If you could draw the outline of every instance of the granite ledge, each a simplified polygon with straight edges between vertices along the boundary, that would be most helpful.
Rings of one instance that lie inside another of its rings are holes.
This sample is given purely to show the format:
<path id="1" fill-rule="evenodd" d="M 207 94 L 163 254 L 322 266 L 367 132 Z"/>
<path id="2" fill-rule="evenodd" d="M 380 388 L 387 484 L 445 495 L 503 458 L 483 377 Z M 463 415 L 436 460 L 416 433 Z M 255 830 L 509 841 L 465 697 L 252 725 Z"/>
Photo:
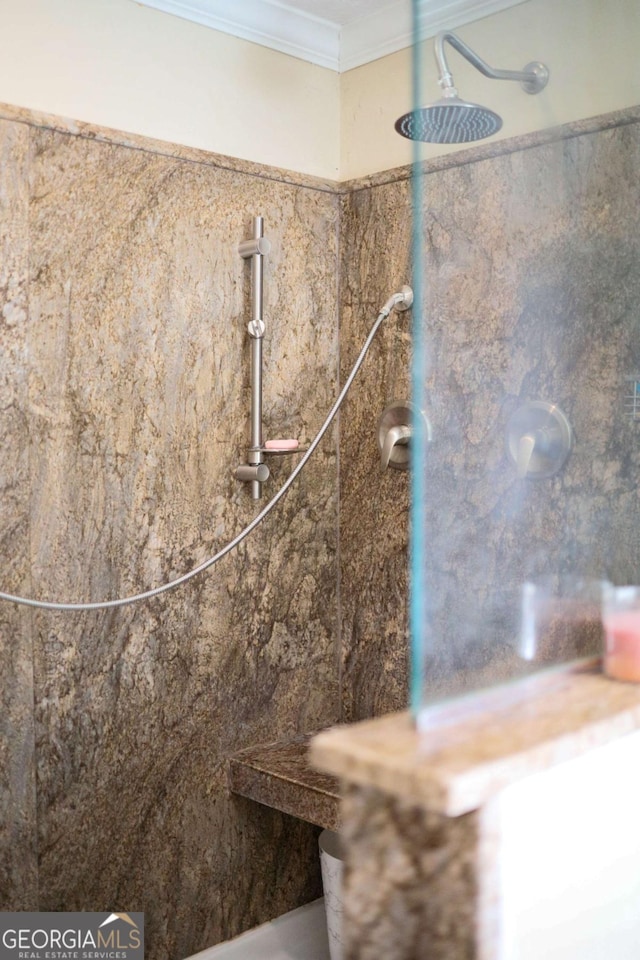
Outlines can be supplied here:
<path id="1" fill-rule="evenodd" d="M 61 134 L 113 145 L 192 163 L 215 167 L 266 180 L 286 183 L 293 186 L 334 194 L 343 192 L 336 182 L 312 175 L 213 152 L 205 149 L 157 139 L 143 134 L 131 133 L 91 123 L 10 104 L 0 103 L 0 119 L 55 131 Z"/>
<path id="2" fill-rule="evenodd" d="M 505 687 L 467 697 L 460 701 L 433 708 L 419 733 L 406 712 L 322 732 L 311 741 L 310 760 L 317 768 L 359 786 L 374 787 L 387 794 L 417 804 L 427 810 L 454 817 L 477 810 L 510 784 L 583 754 L 640 729 L 640 686 L 609 680 L 600 671 L 600 667 L 591 662 L 577 668 L 531 677 Z"/>
<path id="3" fill-rule="evenodd" d="M 338 195 L 344 195 L 410 179 L 417 172 L 413 163 L 347 180 L 336 181 L 221 154 L 195 147 L 160 140 L 141 134 L 129 133 L 95 124 L 10 104 L 0 103 L 0 119 L 53 130 L 65 134 L 199 164 L 216 167 L 258 178 L 286 183 L 295 186 Z M 420 162 L 417 167 L 421 175 L 489 159 L 509 153 L 533 148 L 561 140 L 593 133 L 623 125 L 640 122 L 640 106 L 636 105 L 612 112 L 567 123 L 559 126 L 501 139 L 484 144 L 458 149 Z"/>
<path id="4" fill-rule="evenodd" d="M 229 787 L 232 792 L 324 828 L 338 830 L 340 825 L 340 792 L 338 780 L 332 776 L 321 773 L 311 767 L 308 758 L 309 735 L 301 735 L 285 741 L 252 747 L 242 751 L 232 757 L 229 763 Z"/>

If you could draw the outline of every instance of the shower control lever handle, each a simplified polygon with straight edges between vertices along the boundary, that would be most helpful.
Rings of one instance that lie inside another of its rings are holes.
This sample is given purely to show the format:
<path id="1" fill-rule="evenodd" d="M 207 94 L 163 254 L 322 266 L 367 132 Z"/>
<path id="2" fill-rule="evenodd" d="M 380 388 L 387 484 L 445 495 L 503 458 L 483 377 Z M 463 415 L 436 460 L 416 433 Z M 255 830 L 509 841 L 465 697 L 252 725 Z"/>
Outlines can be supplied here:
<path id="1" fill-rule="evenodd" d="M 431 442 L 432 436 L 431 424 L 424 411 L 416 407 L 411 401 L 397 400 L 385 408 L 378 422 L 377 437 L 382 469 L 407 470 L 410 462 L 412 439 L 415 435 L 417 424 L 418 436 L 421 441 Z"/>
<path id="2" fill-rule="evenodd" d="M 381 451 L 381 466 L 383 470 L 388 469 L 394 449 L 397 445 L 407 445 L 412 433 L 410 425 L 406 424 L 401 424 L 389 428 L 384 439 Z"/>
<path id="3" fill-rule="evenodd" d="M 537 438 L 536 432 L 523 435 L 518 442 L 517 457 L 516 465 L 518 478 L 522 479 L 527 476 L 536 444 Z"/>
<path id="4" fill-rule="evenodd" d="M 529 401 L 517 409 L 510 418 L 507 425 L 507 449 L 516 466 L 516 472 L 519 479 L 539 479 L 551 477 L 559 471 L 566 461 L 572 446 L 572 430 L 567 417 L 557 405 L 546 401 Z"/>

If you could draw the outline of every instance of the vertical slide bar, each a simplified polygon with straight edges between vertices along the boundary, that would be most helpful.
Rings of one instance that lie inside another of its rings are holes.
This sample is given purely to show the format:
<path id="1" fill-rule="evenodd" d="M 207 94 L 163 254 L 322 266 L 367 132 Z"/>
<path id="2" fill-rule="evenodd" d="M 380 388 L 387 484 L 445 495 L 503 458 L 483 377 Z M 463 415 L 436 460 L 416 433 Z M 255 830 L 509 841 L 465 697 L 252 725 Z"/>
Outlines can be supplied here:
<path id="1" fill-rule="evenodd" d="M 252 308 L 253 314 L 252 319 L 255 321 L 258 329 L 263 319 L 263 257 L 260 251 L 261 244 L 256 243 L 256 252 L 252 258 Z M 257 241 L 261 240 L 264 235 L 264 218 L 261 216 L 255 216 L 253 222 L 253 239 Z"/>
<path id="2" fill-rule="evenodd" d="M 256 465 L 263 462 L 264 458 L 260 448 L 263 442 L 262 431 L 262 338 L 251 338 L 251 443 L 248 460 L 250 464 Z M 259 499 L 261 494 L 261 482 L 256 480 L 251 482 L 251 495 L 254 500 Z"/>
<path id="3" fill-rule="evenodd" d="M 254 464 L 262 463 L 264 459 L 260 449 L 263 445 L 262 410 L 262 364 L 263 296 L 263 255 L 257 251 L 252 257 L 251 271 L 252 275 L 252 317 L 255 331 L 260 335 L 251 337 L 251 433 L 249 463 Z M 256 215 L 253 222 L 253 239 L 258 240 L 264 236 L 264 218 Z M 251 482 L 251 495 L 253 500 L 258 500 L 261 495 L 261 483 L 257 480 Z"/>

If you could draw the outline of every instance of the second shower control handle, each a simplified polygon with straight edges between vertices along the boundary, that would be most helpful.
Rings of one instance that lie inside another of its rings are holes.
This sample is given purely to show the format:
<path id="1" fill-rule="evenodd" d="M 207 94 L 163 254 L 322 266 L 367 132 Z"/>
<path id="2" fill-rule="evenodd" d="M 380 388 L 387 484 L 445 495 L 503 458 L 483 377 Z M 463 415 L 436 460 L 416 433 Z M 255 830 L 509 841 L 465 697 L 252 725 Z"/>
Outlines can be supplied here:
<path id="1" fill-rule="evenodd" d="M 557 405 L 546 401 L 530 401 L 517 409 L 508 420 L 506 441 L 507 449 L 515 465 L 518 479 L 544 479 L 555 475 L 563 466 L 571 450 L 573 437 L 571 426 L 567 417 Z"/>

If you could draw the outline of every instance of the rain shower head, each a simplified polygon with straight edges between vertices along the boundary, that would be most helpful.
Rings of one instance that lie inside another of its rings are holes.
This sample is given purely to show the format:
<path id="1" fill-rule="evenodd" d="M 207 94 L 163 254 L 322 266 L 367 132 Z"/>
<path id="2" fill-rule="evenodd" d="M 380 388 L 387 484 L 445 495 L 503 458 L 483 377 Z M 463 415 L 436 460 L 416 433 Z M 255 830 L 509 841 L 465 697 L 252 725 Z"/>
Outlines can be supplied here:
<path id="1" fill-rule="evenodd" d="M 499 131 L 502 126 L 502 120 L 499 115 L 487 108 L 477 104 L 464 102 L 458 96 L 452 96 L 406 114 L 399 118 L 395 124 L 396 131 L 409 139 L 442 144 L 467 143 L 488 137 Z"/>
<path id="2" fill-rule="evenodd" d="M 435 103 L 412 111 L 400 117 L 395 124 L 396 132 L 409 139 L 444 144 L 471 142 L 491 136 L 502 128 L 502 119 L 493 111 L 480 105 L 461 100 L 450 73 L 444 51 L 444 43 L 448 42 L 452 46 L 485 76 L 491 79 L 515 80 L 520 82 L 525 93 L 537 94 L 548 84 L 549 72 L 545 65 L 536 61 L 527 64 L 522 71 L 497 70 L 486 64 L 478 55 L 453 33 L 443 32 L 435 38 L 435 55 L 440 74 L 439 83 L 443 90 L 444 97 Z"/>

